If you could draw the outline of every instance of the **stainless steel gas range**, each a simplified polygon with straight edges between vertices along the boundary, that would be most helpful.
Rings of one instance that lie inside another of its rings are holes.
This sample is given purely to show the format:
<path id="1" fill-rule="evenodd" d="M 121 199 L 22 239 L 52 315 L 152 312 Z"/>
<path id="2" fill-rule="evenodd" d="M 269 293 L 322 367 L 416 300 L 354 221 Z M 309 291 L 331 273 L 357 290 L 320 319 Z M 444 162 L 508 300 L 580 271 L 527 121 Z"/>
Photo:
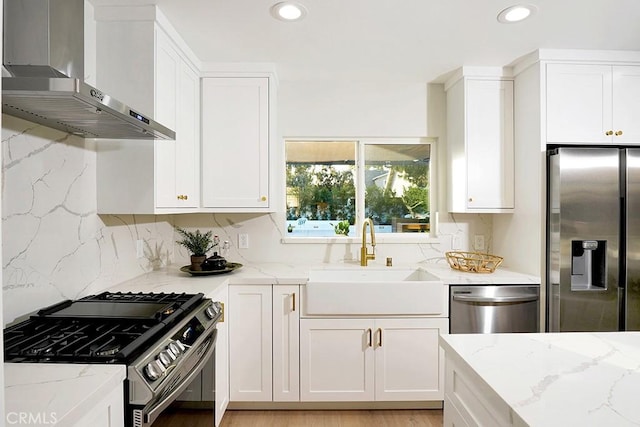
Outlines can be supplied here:
<path id="1" fill-rule="evenodd" d="M 210 359 L 215 351 L 216 325 L 223 315 L 221 305 L 206 298 L 201 294 L 154 293 L 112 293 L 107 292 L 73 301 L 68 300 L 39 311 L 26 320 L 4 329 L 5 362 L 90 363 L 124 364 L 128 367 L 124 391 L 125 425 L 129 427 L 147 427 L 177 398 Z"/>

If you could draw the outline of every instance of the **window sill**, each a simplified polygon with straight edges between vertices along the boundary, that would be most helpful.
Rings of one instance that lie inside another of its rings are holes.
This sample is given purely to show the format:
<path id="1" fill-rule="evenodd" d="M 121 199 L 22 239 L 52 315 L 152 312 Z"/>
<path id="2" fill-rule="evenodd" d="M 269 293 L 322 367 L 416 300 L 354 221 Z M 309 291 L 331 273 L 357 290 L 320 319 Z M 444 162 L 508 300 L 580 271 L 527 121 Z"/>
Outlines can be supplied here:
<path id="1" fill-rule="evenodd" d="M 440 244 L 440 239 L 429 234 L 423 233 L 408 233 L 405 235 L 376 235 L 376 244 Z M 280 240 L 282 244 L 357 244 L 362 244 L 362 237 L 356 236 L 337 236 L 333 237 L 285 237 Z M 367 236 L 367 241 L 370 245 L 370 236 Z"/>

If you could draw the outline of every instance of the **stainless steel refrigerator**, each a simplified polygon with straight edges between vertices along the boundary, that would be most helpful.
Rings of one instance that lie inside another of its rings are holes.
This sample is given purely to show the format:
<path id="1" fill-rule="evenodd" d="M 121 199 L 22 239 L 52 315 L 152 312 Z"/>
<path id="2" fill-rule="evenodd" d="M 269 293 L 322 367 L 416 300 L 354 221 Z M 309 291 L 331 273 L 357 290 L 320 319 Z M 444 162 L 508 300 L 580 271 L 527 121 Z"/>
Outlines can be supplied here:
<path id="1" fill-rule="evenodd" d="M 617 148 L 563 147 L 548 151 L 547 280 L 547 331 L 601 331 L 640 330 L 640 148 Z"/>

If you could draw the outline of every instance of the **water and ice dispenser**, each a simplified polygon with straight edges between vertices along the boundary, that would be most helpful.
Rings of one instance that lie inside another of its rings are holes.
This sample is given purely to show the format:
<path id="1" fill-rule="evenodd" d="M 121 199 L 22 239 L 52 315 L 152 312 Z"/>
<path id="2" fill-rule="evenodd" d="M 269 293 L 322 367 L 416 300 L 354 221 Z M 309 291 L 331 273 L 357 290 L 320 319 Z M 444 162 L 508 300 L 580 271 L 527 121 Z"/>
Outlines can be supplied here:
<path id="1" fill-rule="evenodd" d="M 571 291 L 586 290 L 607 290 L 606 273 L 606 240 L 571 240 Z"/>

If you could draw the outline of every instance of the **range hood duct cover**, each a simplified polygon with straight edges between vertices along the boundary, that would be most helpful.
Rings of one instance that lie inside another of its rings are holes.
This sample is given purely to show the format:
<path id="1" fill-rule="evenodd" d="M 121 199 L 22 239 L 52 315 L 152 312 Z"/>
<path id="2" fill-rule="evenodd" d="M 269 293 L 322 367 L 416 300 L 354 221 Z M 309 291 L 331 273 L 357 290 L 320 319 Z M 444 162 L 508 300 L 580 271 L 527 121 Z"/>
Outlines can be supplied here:
<path id="1" fill-rule="evenodd" d="M 12 77 L 2 77 L 2 109 L 4 113 L 87 138 L 131 139 L 175 139 L 175 132 L 156 122 L 152 119 L 84 82 L 84 0 L 4 0 L 4 10 L 3 65 Z"/>

